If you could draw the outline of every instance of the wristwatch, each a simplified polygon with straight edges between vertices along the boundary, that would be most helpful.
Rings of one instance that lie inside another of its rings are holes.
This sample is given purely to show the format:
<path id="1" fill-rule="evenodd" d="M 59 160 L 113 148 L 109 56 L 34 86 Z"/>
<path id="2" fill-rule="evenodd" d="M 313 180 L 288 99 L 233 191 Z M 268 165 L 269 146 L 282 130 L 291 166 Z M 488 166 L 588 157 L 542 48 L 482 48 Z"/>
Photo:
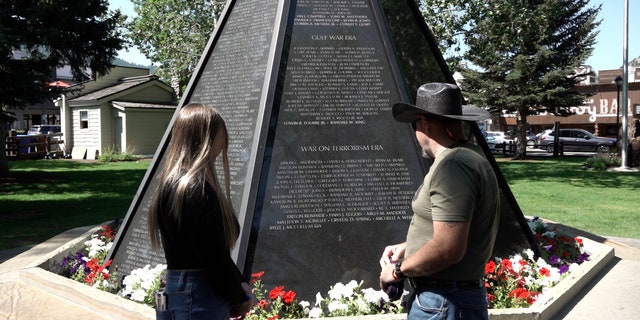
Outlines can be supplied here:
<path id="1" fill-rule="evenodd" d="M 396 262 L 394 272 L 397 277 L 403 279 L 408 277 L 401 271 L 401 265 L 403 261 L 403 257 Z"/>

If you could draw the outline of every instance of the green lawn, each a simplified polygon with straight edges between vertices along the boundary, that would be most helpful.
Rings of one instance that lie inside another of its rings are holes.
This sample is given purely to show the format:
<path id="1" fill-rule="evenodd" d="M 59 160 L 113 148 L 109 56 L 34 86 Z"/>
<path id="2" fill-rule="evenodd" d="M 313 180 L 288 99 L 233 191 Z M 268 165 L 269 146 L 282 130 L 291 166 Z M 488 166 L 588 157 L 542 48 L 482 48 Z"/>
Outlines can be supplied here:
<path id="1" fill-rule="evenodd" d="M 581 168 L 585 157 L 562 157 L 564 158 L 518 161 L 507 159 L 496 159 L 523 213 L 528 216 L 538 216 L 598 235 L 636 238 L 640 238 L 640 210 L 638 210 L 640 190 L 640 172 L 587 171 Z"/>
<path id="2" fill-rule="evenodd" d="M 124 217 L 133 199 L 150 161 L 100 163 L 95 161 L 51 160 L 10 161 L 10 178 L 0 178 L 0 250 L 36 244 L 65 231 L 76 227 L 94 225 Z M 598 235 L 640 238 L 640 214 L 639 206 L 640 172 L 629 173 L 588 171 L 581 168 L 584 157 L 547 158 L 539 160 L 515 161 L 497 156 L 498 163 L 523 213 L 528 216 L 538 216 Z"/>
<path id="3" fill-rule="evenodd" d="M 118 218 L 124 218 L 151 160 L 142 160 L 135 162 L 122 162 L 102 163 L 94 161 L 52 160 L 41 160 L 32 160 L 10 161 L 10 178 L 0 178 L 0 250 L 36 244 L 72 228 L 98 224 Z"/>

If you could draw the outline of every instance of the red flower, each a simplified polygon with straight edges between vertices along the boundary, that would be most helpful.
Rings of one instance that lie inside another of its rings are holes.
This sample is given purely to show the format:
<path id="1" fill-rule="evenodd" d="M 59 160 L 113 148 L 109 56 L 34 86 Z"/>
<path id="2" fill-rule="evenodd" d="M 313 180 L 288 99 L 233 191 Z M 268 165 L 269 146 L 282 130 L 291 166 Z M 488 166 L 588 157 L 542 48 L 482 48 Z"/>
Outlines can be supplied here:
<path id="1" fill-rule="evenodd" d="M 577 237 L 574 238 L 574 239 L 576 243 L 577 243 L 581 246 L 583 246 L 583 240 L 581 238 Z"/>
<path id="2" fill-rule="evenodd" d="M 280 297 L 284 294 L 283 289 L 284 291 L 284 286 L 275 286 L 269 293 L 269 298 L 274 300 Z"/>
<path id="3" fill-rule="evenodd" d="M 104 237 L 110 240 L 114 240 L 115 237 L 114 230 L 112 230 L 108 225 L 105 225 L 101 226 L 102 231 L 99 234 L 100 237 Z"/>
<path id="4" fill-rule="evenodd" d="M 548 277 L 551 273 L 549 272 L 551 271 L 544 267 L 541 267 L 538 271 L 540 275 Z"/>
<path id="5" fill-rule="evenodd" d="M 294 301 L 296 294 L 294 291 L 288 291 L 282 295 L 283 302 L 287 305 L 289 305 Z"/>
<path id="6" fill-rule="evenodd" d="M 111 264 L 112 260 L 108 260 L 104 265 L 100 265 L 100 264 L 97 258 L 93 258 L 86 262 L 86 266 L 90 269 L 90 273 L 85 277 L 85 283 L 92 285 L 97 281 L 96 277 L 98 273 L 102 274 L 102 278 L 105 280 L 108 280 L 110 275 L 108 272 L 105 272 L 105 268 L 106 268 Z"/>
<path id="7" fill-rule="evenodd" d="M 269 304 L 267 300 L 263 299 L 259 301 L 258 301 L 257 305 L 264 310 L 266 310 L 266 309 L 268 305 Z"/>
<path id="8" fill-rule="evenodd" d="M 509 297 L 511 297 L 517 299 L 528 299 L 530 295 L 530 292 L 527 290 L 523 288 L 517 288 L 509 293 Z"/>
<path id="9" fill-rule="evenodd" d="M 558 241 L 559 241 L 564 244 L 568 244 L 572 242 L 571 241 L 572 239 L 568 237 L 563 235 L 558 235 L 560 236 L 557 236 Z"/>
<path id="10" fill-rule="evenodd" d="M 501 263 L 500 263 L 502 268 L 504 268 L 508 270 L 512 269 L 512 262 L 508 259 L 502 259 Z"/>
<path id="11" fill-rule="evenodd" d="M 252 273 L 251 276 L 251 283 L 255 283 L 257 281 L 261 280 L 262 276 L 264 275 L 265 271 L 258 271 L 260 272 Z"/>
<path id="12" fill-rule="evenodd" d="M 496 267 L 495 261 L 491 260 L 490 261 L 486 263 L 485 268 L 485 272 L 488 274 L 490 274 L 494 272 Z"/>

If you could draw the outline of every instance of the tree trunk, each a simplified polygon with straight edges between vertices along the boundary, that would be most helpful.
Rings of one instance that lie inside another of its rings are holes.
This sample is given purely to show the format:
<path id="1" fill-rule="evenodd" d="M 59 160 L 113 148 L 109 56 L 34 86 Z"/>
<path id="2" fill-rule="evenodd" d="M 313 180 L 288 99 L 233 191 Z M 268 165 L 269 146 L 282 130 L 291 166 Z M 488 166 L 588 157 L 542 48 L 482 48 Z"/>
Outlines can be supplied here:
<path id="1" fill-rule="evenodd" d="M 171 85 L 175 92 L 178 97 L 181 97 L 182 91 L 181 93 L 180 78 L 179 73 L 177 70 L 173 69 L 171 69 L 171 77 L 170 81 Z"/>
<path id="2" fill-rule="evenodd" d="M 526 110 L 529 108 L 523 107 L 518 107 L 516 115 L 516 135 L 517 139 L 516 150 L 513 157 L 514 160 L 526 160 L 527 130 L 527 122 L 526 117 L 527 115 Z"/>

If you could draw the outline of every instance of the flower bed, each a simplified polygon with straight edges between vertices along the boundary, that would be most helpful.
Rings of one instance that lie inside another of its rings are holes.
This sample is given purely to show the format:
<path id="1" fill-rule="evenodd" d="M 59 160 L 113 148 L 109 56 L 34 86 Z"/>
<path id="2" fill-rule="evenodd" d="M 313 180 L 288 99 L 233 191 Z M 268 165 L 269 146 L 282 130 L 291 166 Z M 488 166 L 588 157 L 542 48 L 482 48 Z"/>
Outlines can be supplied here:
<path id="1" fill-rule="evenodd" d="M 553 293 L 553 288 L 582 264 L 589 259 L 589 253 L 585 251 L 582 238 L 572 238 L 548 228 L 546 224 L 537 218 L 532 218 L 529 224 L 534 233 L 537 245 L 541 255 L 535 259 L 532 250 L 526 250 L 506 258 L 496 257 L 487 263 L 485 280 L 491 311 L 502 309 L 510 310 L 527 308 L 538 301 L 548 301 Z M 331 287 L 325 295 L 318 293 L 314 303 L 298 300 L 294 291 L 278 286 L 269 290 L 263 287 L 261 280 L 265 273 L 258 272 L 252 275 L 252 282 L 257 303 L 248 319 L 300 318 L 305 317 L 313 318 L 374 315 L 386 315 L 391 318 L 404 312 L 403 303 L 390 301 L 382 291 L 369 288 L 361 288 L 361 283 L 353 281 L 346 284 L 338 283 Z M 125 276 L 121 284 L 114 283 L 115 276 L 110 274 L 108 269 L 110 261 L 103 261 L 110 247 L 117 224 L 110 226 L 104 226 L 88 240 L 84 241 L 84 249 L 68 255 L 60 260 L 61 274 L 88 285 L 149 306 L 154 307 L 153 293 L 160 287 L 160 276 L 166 265 L 150 266 L 135 270 L 129 275 Z"/>

